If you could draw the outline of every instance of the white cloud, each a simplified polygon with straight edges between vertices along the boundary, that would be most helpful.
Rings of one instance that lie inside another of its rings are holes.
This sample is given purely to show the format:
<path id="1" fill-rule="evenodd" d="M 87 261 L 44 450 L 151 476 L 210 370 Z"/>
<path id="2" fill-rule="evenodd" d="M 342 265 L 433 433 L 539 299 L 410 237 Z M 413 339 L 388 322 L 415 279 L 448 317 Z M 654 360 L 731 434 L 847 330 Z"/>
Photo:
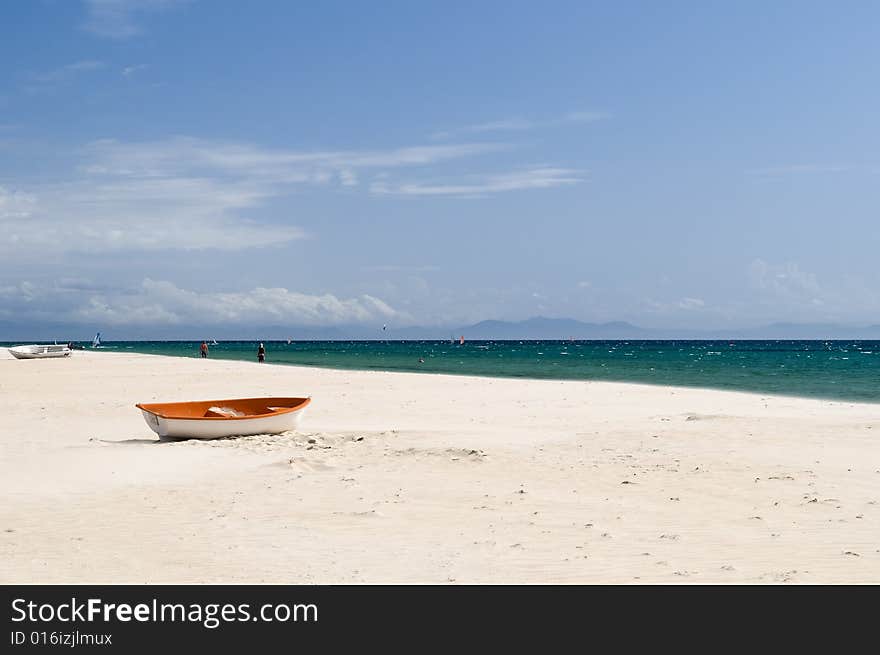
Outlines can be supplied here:
<path id="1" fill-rule="evenodd" d="M 507 148 L 504 144 L 472 143 L 410 147 L 372 151 L 304 151 L 272 150 L 248 144 L 210 141 L 186 137 L 177 137 L 160 141 L 124 143 L 112 140 L 95 141 L 89 148 L 104 172 L 123 174 L 168 175 L 190 170 L 209 170 L 238 174 L 256 175 L 276 179 L 302 182 L 321 180 L 321 173 L 327 176 L 354 175 L 355 169 L 425 165 L 492 152 Z"/>
<path id="2" fill-rule="evenodd" d="M 14 286 L 0 287 L 0 297 L 4 301 L 0 309 L 0 317 L 37 320 L 50 315 L 54 321 L 108 326 L 141 325 L 193 325 L 222 324 L 227 325 L 280 323 L 315 326 L 342 324 L 366 324 L 393 321 L 400 323 L 412 320 L 407 314 L 396 310 L 379 298 L 368 294 L 346 299 L 330 294 L 307 294 L 283 288 L 258 287 L 249 291 L 203 293 L 181 288 L 171 282 L 147 278 L 136 289 L 101 289 L 80 281 L 61 281 L 40 287 L 29 282 L 22 282 Z"/>
<path id="3" fill-rule="evenodd" d="M 771 265 L 760 259 L 756 259 L 749 265 L 748 272 L 751 282 L 756 288 L 786 299 L 817 299 L 826 293 L 819 284 L 816 274 L 805 271 L 802 271 L 796 263 L 788 263 L 781 265 Z"/>
<path id="4" fill-rule="evenodd" d="M 96 60 L 81 60 L 51 70 L 38 73 L 34 73 L 29 76 L 32 82 L 25 87 L 25 91 L 32 93 L 49 91 L 61 86 L 72 82 L 81 75 L 106 68 L 106 63 Z"/>
<path id="5" fill-rule="evenodd" d="M 375 182 L 370 186 L 373 194 L 384 195 L 431 196 L 453 196 L 474 197 L 512 191 L 531 189 L 543 189 L 576 184 L 583 181 L 583 171 L 562 168 L 542 167 L 515 172 L 488 176 L 476 182 L 454 184 L 424 183 L 415 183 L 392 185 L 384 181 Z"/>
<path id="6" fill-rule="evenodd" d="M 358 183 L 358 179 L 356 174 L 352 171 L 348 169 L 343 169 L 339 171 L 339 175 L 340 183 L 344 186 L 356 186 Z"/>
<path id="7" fill-rule="evenodd" d="M 144 14 L 170 8 L 184 3 L 189 0 L 84 0 L 86 11 L 86 20 L 83 26 L 87 31 L 99 36 L 116 39 L 126 39 L 140 34 L 142 30 L 137 20 Z"/>
<path id="8" fill-rule="evenodd" d="M 301 228 L 285 224 L 266 226 L 241 216 L 240 211 L 255 207 L 271 193 L 246 181 L 223 181 L 198 178 L 137 178 L 110 181 L 103 177 L 41 187 L 36 193 L 0 192 L 0 226 L 3 232 L 0 253 L 20 255 L 35 252 L 47 255 L 65 251 L 99 252 L 117 250 L 175 250 L 214 249 L 229 250 L 274 245 L 305 236 Z"/>
<path id="9" fill-rule="evenodd" d="M 439 271 L 440 267 L 433 265 L 410 266 L 394 265 L 375 265 L 365 267 L 361 270 L 368 272 L 395 272 L 410 273 L 433 272 Z"/>
<path id="10" fill-rule="evenodd" d="M 847 165 L 829 165 L 807 164 L 795 164 L 783 166 L 752 169 L 745 172 L 750 175 L 765 177 L 773 177 L 793 175 L 808 174 L 835 173 L 849 171 L 854 167 Z"/>
<path id="11" fill-rule="evenodd" d="M 467 126 L 442 133 L 446 136 L 457 133 L 481 133 L 499 131 L 506 131 L 510 130 L 514 131 L 531 129 L 535 127 L 535 122 L 520 118 L 510 118 L 508 119 L 498 120 Z"/>
<path id="12" fill-rule="evenodd" d="M 139 64 L 137 65 L 133 65 L 127 66 L 122 69 L 122 75 L 128 77 L 141 70 L 148 68 L 147 64 Z"/>
<path id="13" fill-rule="evenodd" d="M 701 309 L 705 306 L 705 302 L 701 298 L 685 297 L 678 301 L 677 306 L 681 309 L 688 310 Z"/>
<path id="14" fill-rule="evenodd" d="M 35 199 L 31 194 L 24 193 L 20 191 L 13 191 L 0 186 L 0 221 L 27 218 L 33 210 Z"/>
<path id="15" fill-rule="evenodd" d="M 674 316 L 679 315 L 683 312 L 702 312 L 710 314 L 718 313 L 721 309 L 717 306 L 709 307 L 703 299 L 694 297 L 682 297 L 676 300 L 660 300 L 650 299 L 643 301 L 643 308 L 650 314 L 665 316 Z"/>
<path id="16" fill-rule="evenodd" d="M 0 197 L 0 226 L 4 230 L 0 253 L 181 249 L 213 249 L 234 250 L 282 244 L 305 235 L 288 210 L 259 221 L 252 216 L 274 199 L 293 193 L 305 185 L 335 188 L 357 186 L 359 170 L 367 169 L 421 166 L 496 150 L 503 146 L 477 143 L 411 147 L 370 151 L 299 151 L 267 149 L 252 145 L 180 137 L 136 144 L 103 139 L 84 148 L 77 170 L 67 180 L 32 186 L 14 193 L 5 189 Z"/>
<path id="17" fill-rule="evenodd" d="M 792 262 L 777 264 L 769 263 L 761 259 L 755 259 L 747 268 L 747 277 L 751 288 L 750 303 L 775 320 L 863 321 L 867 317 L 876 316 L 880 310 L 880 296 L 875 283 L 853 275 L 845 275 L 823 280 L 815 273 L 803 270 L 799 264 Z"/>
<path id="18" fill-rule="evenodd" d="M 472 134 L 505 131 L 522 131 L 548 127 L 552 127 L 576 123 L 587 123 L 610 118 L 610 114 L 603 112 L 595 112 L 580 111 L 571 112 L 559 117 L 543 120 L 532 120 L 516 117 L 480 123 L 434 133 L 431 137 L 439 139 L 465 134 Z"/>
<path id="19" fill-rule="evenodd" d="M 575 123 L 592 122 L 611 118 L 611 114 L 604 112 L 576 111 L 578 112 L 571 112 L 561 119 L 558 120 L 556 124 L 561 123 L 571 122 Z"/>
<path id="20" fill-rule="evenodd" d="M 97 70 L 104 68 L 106 64 L 97 60 L 81 60 L 44 73 L 37 74 L 33 77 L 39 81 L 48 82 L 66 78 L 79 73 Z"/>

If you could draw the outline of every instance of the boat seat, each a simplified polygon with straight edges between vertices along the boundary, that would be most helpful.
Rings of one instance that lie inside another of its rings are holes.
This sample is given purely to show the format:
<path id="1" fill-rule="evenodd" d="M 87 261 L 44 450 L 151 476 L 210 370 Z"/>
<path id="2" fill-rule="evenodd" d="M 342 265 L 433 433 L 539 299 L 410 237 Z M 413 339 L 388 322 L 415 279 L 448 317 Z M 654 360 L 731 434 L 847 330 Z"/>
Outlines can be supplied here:
<path id="1" fill-rule="evenodd" d="M 244 413 L 227 407 L 210 407 L 204 414 L 205 417 L 219 417 L 224 418 L 240 416 L 244 416 Z"/>
<path id="2" fill-rule="evenodd" d="M 204 417 L 219 417 L 223 418 L 249 416 L 273 413 L 268 407 L 256 407 L 245 412 L 226 407 L 211 407 L 205 412 Z"/>

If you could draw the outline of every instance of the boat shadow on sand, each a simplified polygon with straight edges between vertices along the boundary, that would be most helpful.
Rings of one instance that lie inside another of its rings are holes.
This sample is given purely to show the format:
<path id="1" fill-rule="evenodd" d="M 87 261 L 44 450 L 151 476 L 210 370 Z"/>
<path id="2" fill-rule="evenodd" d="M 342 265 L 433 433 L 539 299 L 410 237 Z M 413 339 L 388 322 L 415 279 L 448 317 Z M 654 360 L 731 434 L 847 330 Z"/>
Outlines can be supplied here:
<path id="1" fill-rule="evenodd" d="M 97 438 L 89 440 L 91 441 L 105 444 L 125 446 L 128 445 L 152 445 L 176 443 L 180 440 L 175 439 L 161 438 L 136 438 L 116 440 L 114 439 L 102 439 Z"/>
<path id="2" fill-rule="evenodd" d="M 224 437 L 218 437 L 210 440 L 193 438 L 166 437 L 146 438 L 112 439 L 93 438 L 88 441 L 118 446 L 153 445 L 161 445 L 191 443 L 211 443 L 216 444 L 239 441 L 244 442 L 248 441 L 248 436 L 253 440 L 254 438 L 279 437 L 289 433 L 281 433 L 281 435 L 262 434 L 258 435 L 239 435 Z"/>

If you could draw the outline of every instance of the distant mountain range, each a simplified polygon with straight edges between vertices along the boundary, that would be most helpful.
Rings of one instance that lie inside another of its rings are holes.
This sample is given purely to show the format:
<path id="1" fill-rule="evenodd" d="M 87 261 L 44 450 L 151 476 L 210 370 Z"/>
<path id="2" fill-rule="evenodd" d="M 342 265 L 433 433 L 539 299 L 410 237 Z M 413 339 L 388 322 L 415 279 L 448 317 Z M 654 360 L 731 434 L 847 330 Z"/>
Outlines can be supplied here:
<path id="1" fill-rule="evenodd" d="M 468 339 L 484 340 L 565 339 L 591 340 L 688 339 L 850 339 L 880 340 L 880 325 L 860 326 L 846 326 L 834 324 L 811 324 L 777 323 L 759 327 L 742 329 L 697 329 L 681 328 L 673 329 L 645 328 L 621 321 L 591 323 L 565 318 L 534 317 L 526 320 L 514 322 L 493 320 L 487 320 L 472 325 L 444 331 L 430 328 L 411 328 L 386 331 L 389 339 L 448 338 L 461 335 Z"/>
<path id="2" fill-rule="evenodd" d="M 472 338 L 529 339 L 758 339 L 880 339 L 880 325 L 862 326 L 845 326 L 834 324 L 811 324 L 777 323 L 759 327 L 740 329 L 703 329 L 681 328 L 667 329 L 638 327 L 627 322 L 588 323 L 572 319 L 554 319 L 542 317 L 537 317 L 520 322 L 484 321 L 464 329 Z"/>
<path id="3" fill-rule="evenodd" d="M 100 330 L 105 341 L 122 340 L 282 340 L 290 338 L 296 341 L 319 340 L 444 340 L 464 336 L 466 340 L 589 339 L 599 340 L 636 339 L 845 339 L 880 340 L 880 325 L 850 326 L 835 324 L 812 324 L 776 323 L 756 328 L 699 330 L 686 328 L 676 329 L 643 328 L 626 322 L 589 323 L 567 318 L 534 317 L 523 321 L 488 320 L 462 327 L 411 327 L 401 328 L 374 326 L 343 326 L 319 327 L 266 325 L 262 326 L 220 325 L 189 326 L 123 327 L 101 326 L 87 327 L 80 324 L 48 323 L 41 324 L 6 322 L 0 321 L 0 341 L 91 341 L 95 331 Z"/>

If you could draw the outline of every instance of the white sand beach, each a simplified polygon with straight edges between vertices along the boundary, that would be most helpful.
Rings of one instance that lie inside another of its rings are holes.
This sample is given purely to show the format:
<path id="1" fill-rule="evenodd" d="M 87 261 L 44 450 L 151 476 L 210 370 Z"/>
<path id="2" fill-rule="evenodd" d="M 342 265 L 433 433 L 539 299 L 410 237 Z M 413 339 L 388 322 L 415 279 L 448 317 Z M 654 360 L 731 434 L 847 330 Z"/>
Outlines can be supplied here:
<path id="1" fill-rule="evenodd" d="M 299 583 L 880 583 L 880 405 L 629 384 L 495 379 L 419 374 L 329 370 L 242 362 L 76 351 L 70 359 L 17 361 L 3 350 L 0 362 L 0 583 L 187 583 L 206 582 Z M 160 442 L 146 425 L 135 402 L 310 394 L 313 398 L 298 433 L 212 441 Z"/>

